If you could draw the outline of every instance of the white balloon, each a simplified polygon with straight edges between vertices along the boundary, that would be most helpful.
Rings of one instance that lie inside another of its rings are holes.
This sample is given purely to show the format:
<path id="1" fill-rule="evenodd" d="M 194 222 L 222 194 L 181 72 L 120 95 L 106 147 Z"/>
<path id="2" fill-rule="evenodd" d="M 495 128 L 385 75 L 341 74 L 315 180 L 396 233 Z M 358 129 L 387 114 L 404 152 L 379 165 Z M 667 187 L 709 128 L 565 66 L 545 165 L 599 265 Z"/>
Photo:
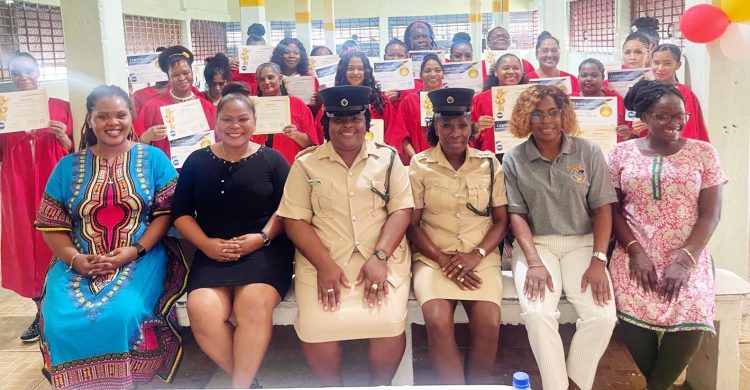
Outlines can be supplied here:
<path id="1" fill-rule="evenodd" d="M 734 61 L 750 63 L 750 23 L 731 23 L 720 39 L 720 46 L 725 56 Z"/>

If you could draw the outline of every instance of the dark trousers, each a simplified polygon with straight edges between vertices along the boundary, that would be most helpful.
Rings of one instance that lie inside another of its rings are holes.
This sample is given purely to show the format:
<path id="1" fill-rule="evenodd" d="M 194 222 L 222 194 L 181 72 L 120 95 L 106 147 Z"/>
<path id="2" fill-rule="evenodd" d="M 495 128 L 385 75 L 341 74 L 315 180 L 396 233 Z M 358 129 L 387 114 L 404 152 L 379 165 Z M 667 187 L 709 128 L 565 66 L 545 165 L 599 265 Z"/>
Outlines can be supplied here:
<path id="1" fill-rule="evenodd" d="M 663 390 L 670 389 L 674 382 L 681 374 L 690 362 L 700 346 L 705 331 L 689 331 L 664 332 L 660 343 L 658 337 L 658 332 L 634 325 L 620 320 L 618 327 L 622 338 L 631 355 L 647 382 L 647 390 Z"/>

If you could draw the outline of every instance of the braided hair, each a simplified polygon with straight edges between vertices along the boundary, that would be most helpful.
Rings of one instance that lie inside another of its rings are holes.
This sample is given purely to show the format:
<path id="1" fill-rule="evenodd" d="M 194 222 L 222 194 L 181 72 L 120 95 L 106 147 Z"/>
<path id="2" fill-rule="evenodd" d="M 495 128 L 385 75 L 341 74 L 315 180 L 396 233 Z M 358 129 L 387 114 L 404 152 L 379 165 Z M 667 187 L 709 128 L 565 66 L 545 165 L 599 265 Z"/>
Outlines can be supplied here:
<path id="1" fill-rule="evenodd" d="M 465 32 L 459 32 L 454 34 L 449 52 L 451 57 L 453 56 L 453 50 L 459 46 L 464 45 L 468 46 L 469 50 L 473 55 L 473 47 L 471 43 L 471 36 Z"/>
<path id="2" fill-rule="evenodd" d="M 87 113 L 81 131 L 82 135 L 80 143 L 80 149 L 82 149 L 96 145 L 97 139 L 93 129 L 90 125 L 90 119 L 96 104 L 101 98 L 108 97 L 120 97 L 127 105 L 128 111 L 132 119 L 132 104 L 128 93 L 114 85 L 100 85 L 93 90 L 86 98 L 86 105 Z M 133 140 L 137 139 L 131 126 L 130 132 L 128 136 L 128 140 Z"/>
<path id="3" fill-rule="evenodd" d="M 655 18 L 649 17 L 641 17 L 636 19 L 632 23 L 632 30 L 644 34 L 649 40 L 649 47 L 652 47 L 658 44 L 660 40 L 660 37 L 658 32 L 659 24 L 659 20 Z"/>
<path id="4" fill-rule="evenodd" d="M 204 75 L 205 80 L 209 87 L 213 85 L 213 79 L 216 75 L 220 75 L 227 81 L 229 81 L 231 77 L 231 71 L 228 57 L 224 54 L 219 52 L 215 54 L 215 56 L 206 58 L 205 62 Z"/>
<path id="5" fill-rule="evenodd" d="M 629 34 L 626 38 L 623 44 L 623 45 L 626 43 L 630 41 L 636 40 L 642 43 L 646 46 L 647 50 L 651 47 L 650 45 L 651 41 L 649 37 L 645 34 L 643 32 L 637 31 Z"/>
<path id="6" fill-rule="evenodd" d="M 414 29 L 420 26 L 425 26 L 428 32 L 429 37 L 430 41 L 430 49 L 434 49 L 438 47 L 434 40 L 435 36 L 432 27 L 429 23 L 420 20 L 416 20 L 408 25 L 404 33 L 404 42 L 408 52 L 414 49 L 411 46 L 411 38 L 414 33 Z"/>
<path id="7" fill-rule="evenodd" d="M 256 42 L 261 42 L 264 46 L 266 42 L 264 36 L 266 32 L 265 28 L 262 24 L 258 23 L 254 23 L 248 27 L 247 32 L 248 37 L 246 41 L 246 45 L 252 45 Z"/>
<path id="8" fill-rule="evenodd" d="M 380 85 L 375 79 L 373 73 L 373 69 L 365 53 L 359 52 L 350 52 L 343 55 L 339 62 L 335 78 L 335 86 L 350 85 L 346 75 L 348 66 L 352 58 L 356 57 L 362 60 L 364 68 L 363 86 L 370 87 L 372 90 L 370 98 L 370 104 L 375 111 L 382 115 L 384 112 L 384 108 L 386 103 L 382 95 Z"/>
<path id="9" fill-rule="evenodd" d="M 256 79 L 258 80 L 257 87 L 257 96 L 263 96 L 260 84 L 261 76 L 262 71 L 267 68 L 273 69 L 278 75 L 280 79 L 280 94 L 283 96 L 287 96 L 288 94 L 284 81 L 280 66 L 278 64 L 271 62 L 267 62 L 259 65 L 256 71 Z"/>
<path id="10" fill-rule="evenodd" d="M 684 103 L 684 98 L 678 89 L 674 85 L 664 84 L 654 80 L 641 80 L 631 87 L 624 100 L 625 108 L 631 111 L 635 111 L 637 117 L 642 120 L 643 116 L 656 101 L 662 97 L 668 95 L 673 95 L 679 97 Z"/>

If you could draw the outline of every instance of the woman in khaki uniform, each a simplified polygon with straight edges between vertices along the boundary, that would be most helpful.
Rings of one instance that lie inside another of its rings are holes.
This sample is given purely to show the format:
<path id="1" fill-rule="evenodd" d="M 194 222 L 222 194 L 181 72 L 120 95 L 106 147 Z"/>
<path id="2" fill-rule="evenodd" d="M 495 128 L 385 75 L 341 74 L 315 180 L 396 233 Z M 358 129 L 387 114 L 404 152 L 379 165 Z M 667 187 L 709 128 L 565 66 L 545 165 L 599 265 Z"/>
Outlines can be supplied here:
<path id="1" fill-rule="evenodd" d="M 284 218 L 287 233 L 297 248 L 295 259 L 295 289 L 299 310 L 294 326 L 302 342 L 302 349 L 309 365 L 324 386 L 342 385 L 340 369 L 342 340 L 369 339 L 369 358 L 372 385 L 386 385 L 391 382 L 405 349 L 404 329 L 409 291 L 410 252 L 405 236 L 414 206 L 406 168 L 402 164 L 395 149 L 383 144 L 364 141 L 370 122 L 369 99 L 371 88 L 358 86 L 341 86 L 321 90 L 325 113 L 322 119 L 325 137 L 329 142 L 300 153 L 291 169 L 277 215 Z"/>
<path id="2" fill-rule="evenodd" d="M 443 384 L 472 384 L 491 383 L 490 373 L 494 363 L 497 350 L 500 321 L 500 304 L 502 295 L 499 244 L 508 230 L 508 220 L 503 172 L 500 164 L 492 152 L 480 151 L 467 146 L 477 129 L 471 120 L 470 112 L 473 89 L 450 88 L 430 92 L 428 96 L 433 105 L 434 117 L 427 130 L 427 140 L 434 147 L 416 155 L 412 160 L 410 168 L 410 179 L 413 190 L 415 209 L 407 235 L 415 248 L 413 271 L 415 295 L 421 305 L 426 322 L 430 352 L 434 370 Z M 454 313 L 457 301 L 461 301 L 469 317 L 471 341 L 465 364 L 457 347 L 454 336 Z"/>

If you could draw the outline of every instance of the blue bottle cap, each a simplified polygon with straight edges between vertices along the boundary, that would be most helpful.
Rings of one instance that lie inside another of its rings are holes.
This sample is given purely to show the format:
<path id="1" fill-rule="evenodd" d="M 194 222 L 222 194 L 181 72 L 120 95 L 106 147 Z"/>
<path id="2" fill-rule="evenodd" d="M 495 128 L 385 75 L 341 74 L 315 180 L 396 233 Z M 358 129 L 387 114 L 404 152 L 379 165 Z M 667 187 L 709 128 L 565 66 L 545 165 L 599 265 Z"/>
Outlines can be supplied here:
<path id="1" fill-rule="evenodd" d="M 529 389 L 530 387 L 530 382 L 528 374 L 524 372 L 518 371 L 520 372 L 515 372 L 513 375 L 513 385 L 514 389 Z"/>

